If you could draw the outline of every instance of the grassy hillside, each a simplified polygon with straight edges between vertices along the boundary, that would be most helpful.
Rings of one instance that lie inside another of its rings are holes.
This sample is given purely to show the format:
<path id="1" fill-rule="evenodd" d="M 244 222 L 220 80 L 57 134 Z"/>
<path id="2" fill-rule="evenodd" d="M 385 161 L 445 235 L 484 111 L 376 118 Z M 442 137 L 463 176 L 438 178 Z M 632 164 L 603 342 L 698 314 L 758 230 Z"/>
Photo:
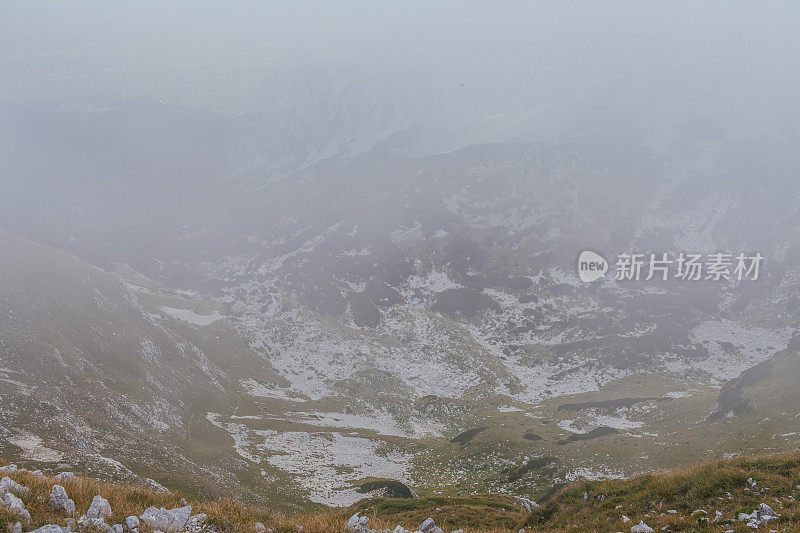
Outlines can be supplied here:
<path id="1" fill-rule="evenodd" d="M 344 532 L 346 519 L 355 512 L 369 516 L 371 527 L 393 529 L 398 523 L 411 530 L 430 515 L 446 532 L 462 527 L 466 532 L 501 533 L 524 531 L 625 531 L 641 520 L 657 531 L 666 528 L 671 531 L 750 531 L 746 521 L 735 521 L 739 513 L 750 513 L 764 502 L 782 516 L 762 530 L 799 531 L 800 525 L 800 451 L 787 454 L 756 457 L 743 457 L 701 464 L 664 473 L 648 474 L 625 480 L 578 481 L 553 492 L 538 509 L 528 513 L 513 497 L 501 495 L 476 495 L 467 497 L 396 499 L 382 498 L 363 500 L 351 507 L 294 515 L 281 514 L 265 507 L 247 506 L 233 500 L 194 502 L 194 513 L 206 513 L 210 524 L 223 531 L 252 531 L 256 521 L 282 532 L 297 531 L 300 525 L 306 533 Z M 126 516 L 140 514 L 150 505 L 172 508 L 180 505 L 181 496 L 132 486 L 103 483 L 81 477 L 61 482 L 77 506 L 79 514 L 86 511 L 94 495 L 100 494 L 109 500 L 114 514 L 109 523 L 122 522 Z M 14 480 L 30 488 L 31 494 L 22 499 L 33 518 L 28 530 L 49 523 L 64 524 L 67 517 L 50 509 L 46 502 L 52 486 L 58 482 L 53 478 L 19 471 L 8 474 Z M 5 509 L 0 509 L 0 532 L 13 520 Z"/>

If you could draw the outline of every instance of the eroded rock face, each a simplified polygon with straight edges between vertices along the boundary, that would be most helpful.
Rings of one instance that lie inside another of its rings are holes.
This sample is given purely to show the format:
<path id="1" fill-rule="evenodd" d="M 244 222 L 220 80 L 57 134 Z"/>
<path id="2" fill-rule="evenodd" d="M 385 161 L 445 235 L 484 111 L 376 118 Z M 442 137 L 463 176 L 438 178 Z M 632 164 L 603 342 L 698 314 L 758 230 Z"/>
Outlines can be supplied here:
<path id="1" fill-rule="evenodd" d="M 176 509 L 168 510 L 163 508 L 149 507 L 140 517 L 142 521 L 153 529 L 167 533 L 177 533 L 185 529 L 191 515 L 192 506 L 187 506 Z"/>

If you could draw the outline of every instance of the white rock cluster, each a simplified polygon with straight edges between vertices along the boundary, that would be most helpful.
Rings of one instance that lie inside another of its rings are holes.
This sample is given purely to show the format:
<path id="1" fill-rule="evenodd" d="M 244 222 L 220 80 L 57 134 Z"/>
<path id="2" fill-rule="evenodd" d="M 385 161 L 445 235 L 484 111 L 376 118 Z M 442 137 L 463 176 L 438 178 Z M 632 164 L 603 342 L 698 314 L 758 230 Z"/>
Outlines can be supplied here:
<path id="1" fill-rule="evenodd" d="M 68 471 L 64 472 L 62 472 L 53 477 L 58 480 L 61 481 L 71 481 L 76 479 L 76 475 L 72 472 Z"/>
<path id="2" fill-rule="evenodd" d="M 764 503 L 761 503 L 758 508 L 750 514 L 742 513 L 739 514 L 738 519 L 741 522 L 746 521 L 749 528 L 756 529 L 760 528 L 760 526 L 769 524 L 771 522 L 780 518 L 780 516 L 768 505 Z"/>
<path id="3" fill-rule="evenodd" d="M 534 510 L 539 507 L 539 504 L 534 501 L 527 498 L 521 497 L 517 497 L 519 504 L 526 510 L 530 512 Z"/>
<path id="4" fill-rule="evenodd" d="M 19 520 L 11 529 L 16 529 L 18 523 L 20 531 L 23 524 L 28 524 L 31 519 L 30 513 L 26 509 L 21 497 L 26 497 L 30 494 L 30 490 L 7 477 L 3 477 L 0 481 L 0 505 L 6 509 Z M 15 465 L 9 465 L 3 468 L 3 472 L 11 472 L 16 471 Z M 15 467 L 10 470 L 9 467 Z"/>
<path id="5" fill-rule="evenodd" d="M 166 533 L 177 533 L 185 530 L 191 516 L 192 507 L 188 505 L 177 509 L 169 510 L 162 508 L 150 507 L 138 518 L 154 530 Z"/>
<path id="6" fill-rule="evenodd" d="M 631 533 L 653 533 L 654 531 L 652 528 L 647 525 L 642 521 L 640 521 L 640 523 L 630 528 Z"/>
<path id="7" fill-rule="evenodd" d="M 19 484 L 13 480 L 8 477 L 3 477 L 0 481 L 0 494 L 11 493 L 21 498 L 28 496 L 30 494 L 30 490 L 26 487 Z"/>
<path id="8" fill-rule="evenodd" d="M 393 530 L 375 530 L 368 527 L 368 517 L 359 517 L 356 512 L 348 521 L 346 526 L 347 530 L 356 533 L 444 533 L 442 529 L 437 526 L 432 518 L 427 519 L 414 531 L 410 531 L 399 525 Z M 462 528 L 451 533 L 463 533 Z"/>

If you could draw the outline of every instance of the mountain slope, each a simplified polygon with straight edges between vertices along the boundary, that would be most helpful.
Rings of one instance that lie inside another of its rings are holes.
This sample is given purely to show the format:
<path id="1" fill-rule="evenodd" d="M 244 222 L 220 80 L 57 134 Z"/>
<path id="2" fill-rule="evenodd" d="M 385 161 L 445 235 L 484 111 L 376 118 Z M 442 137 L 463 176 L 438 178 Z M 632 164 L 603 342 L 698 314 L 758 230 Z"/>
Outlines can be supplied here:
<path id="1" fill-rule="evenodd" d="M 237 372 L 253 374 L 246 349 L 221 325 L 204 334 L 199 327 L 179 329 L 163 317 L 147 313 L 136 298 L 119 279 L 68 254 L 0 231 L 0 364 L 0 388 L 2 455 L 36 464 L 57 465 L 113 479 L 131 480 L 152 478 L 201 492 L 209 490 L 211 478 L 219 489 L 241 491 L 237 461 L 223 452 L 194 450 L 195 434 L 208 442 L 215 430 L 204 418 L 208 409 L 232 413 L 238 389 Z M 237 368 L 231 375 L 225 368 L 226 363 Z"/>

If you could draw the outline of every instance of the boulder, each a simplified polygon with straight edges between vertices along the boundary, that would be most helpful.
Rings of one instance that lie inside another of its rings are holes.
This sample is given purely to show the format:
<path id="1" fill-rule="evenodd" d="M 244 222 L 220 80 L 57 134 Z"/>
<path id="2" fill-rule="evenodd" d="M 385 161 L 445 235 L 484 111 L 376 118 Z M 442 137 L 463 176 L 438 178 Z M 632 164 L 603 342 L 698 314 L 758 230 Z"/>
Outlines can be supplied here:
<path id="1" fill-rule="evenodd" d="M 204 531 L 205 525 L 207 518 L 206 514 L 201 513 L 190 517 L 186 524 L 186 531 L 191 533 L 192 532 L 196 532 L 198 533 Z"/>
<path id="2" fill-rule="evenodd" d="M 74 501 L 68 497 L 65 489 L 60 485 L 54 485 L 52 488 L 50 497 L 48 502 L 51 507 L 57 510 L 65 512 L 69 515 L 75 514 L 76 507 Z"/>
<path id="3" fill-rule="evenodd" d="M 770 506 L 762 502 L 759 506 L 757 511 L 760 518 L 767 517 L 777 517 L 778 515 Z"/>
<path id="4" fill-rule="evenodd" d="M 640 521 L 640 523 L 630 528 L 631 533 L 653 533 L 654 531 L 652 528 L 647 525 L 642 521 Z"/>
<path id="5" fill-rule="evenodd" d="M 148 507 L 140 517 L 141 521 L 148 525 L 154 530 L 158 530 L 164 533 L 176 533 L 184 530 L 191 515 L 192 506 L 187 506 L 170 510 L 162 508 Z"/>
<path id="6" fill-rule="evenodd" d="M 359 517 L 357 513 L 351 516 L 346 525 L 347 530 L 350 531 L 360 533 L 365 533 L 369 531 L 367 524 L 369 519 L 368 517 Z"/>
<path id="7" fill-rule="evenodd" d="M 435 523 L 433 519 L 429 517 L 420 525 L 418 529 L 420 533 L 440 533 L 443 531 L 439 527 L 435 525 Z"/>
<path id="8" fill-rule="evenodd" d="M 135 516 L 128 516 L 124 522 L 124 528 L 126 531 L 133 532 L 138 531 L 140 523 L 139 518 Z"/>
<path id="9" fill-rule="evenodd" d="M 9 492 L 8 492 L 3 495 L 2 502 L 2 506 L 6 508 L 9 512 L 17 517 L 22 524 L 28 524 L 31 518 L 30 513 L 25 508 L 24 504 L 21 499 Z"/>
<path id="10" fill-rule="evenodd" d="M 26 487 L 7 477 L 3 477 L 0 481 L 0 494 L 7 492 L 14 494 L 19 497 L 24 497 L 30 494 L 30 490 Z"/>
<path id="11" fill-rule="evenodd" d="M 66 471 L 67 472 L 62 472 L 56 475 L 55 478 L 56 479 L 60 481 L 71 481 L 76 479 L 76 475 L 72 472 Z"/>
<path id="12" fill-rule="evenodd" d="M 109 502 L 100 495 L 96 495 L 93 499 L 88 511 L 85 516 L 89 520 L 95 520 L 100 519 L 104 521 L 107 518 L 111 517 L 112 511 Z"/>

